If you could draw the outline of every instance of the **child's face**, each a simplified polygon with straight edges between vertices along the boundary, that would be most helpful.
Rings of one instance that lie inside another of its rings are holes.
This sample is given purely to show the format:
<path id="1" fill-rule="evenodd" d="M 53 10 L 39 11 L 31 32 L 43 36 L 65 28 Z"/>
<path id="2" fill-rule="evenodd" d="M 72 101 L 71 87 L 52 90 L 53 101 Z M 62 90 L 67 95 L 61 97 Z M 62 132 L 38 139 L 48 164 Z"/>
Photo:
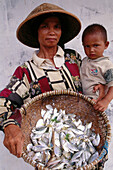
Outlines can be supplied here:
<path id="1" fill-rule="evenodd" d="M 108 47 L 109 43 L 107 40 L 106 44 L 101 33 L 97 33 L 95 34 L 87 34 L 84 38 L 83 44 L 84 48 L 84 50 L 86 54 L 88 57 L 88 58 L 92 59 L 96 59 L 100 57 L 103 57 L 103 53 L 106 48 Z"/>

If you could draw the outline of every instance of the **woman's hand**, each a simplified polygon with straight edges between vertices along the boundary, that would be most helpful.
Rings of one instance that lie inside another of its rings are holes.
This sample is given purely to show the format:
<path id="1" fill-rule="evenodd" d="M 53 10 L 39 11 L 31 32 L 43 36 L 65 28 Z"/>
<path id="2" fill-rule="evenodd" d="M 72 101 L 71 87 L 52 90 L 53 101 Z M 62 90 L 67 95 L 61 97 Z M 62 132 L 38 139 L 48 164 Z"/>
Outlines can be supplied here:
<path id="1" fill-rule="evenodd" d="M 3 143 L 6 148 L 10 151 L 10 153 L 18 157 L 18 158 L 21 157 L 23 148 L 24 141 L 24 137 L 21 130 L 17 125 L 11 125 L 13 124 L 9 125 L 6 127 L 4 129 L 5 136 L 4 141 Z"/>

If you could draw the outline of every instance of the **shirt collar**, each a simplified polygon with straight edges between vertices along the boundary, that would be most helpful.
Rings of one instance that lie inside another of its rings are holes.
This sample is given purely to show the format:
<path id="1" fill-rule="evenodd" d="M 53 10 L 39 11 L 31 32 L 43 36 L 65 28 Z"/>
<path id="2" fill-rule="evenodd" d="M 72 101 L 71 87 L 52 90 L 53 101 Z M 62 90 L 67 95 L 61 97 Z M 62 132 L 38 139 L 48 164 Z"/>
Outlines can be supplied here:
<path id="1" fill-rule="evenodd" d="M 64 58 L 64 51 L 63 50 L 59 45 L 58 48 L 56 55 L 54 56 L 54 60 L 55 66 L 59 68 L 60 67 L 64 64 L 65 59 Z M 44 65 L 44 63 L 48 64 L 53 66 L 52 62 L 48 59 L 46 59 L 38 57 L 38 54 L 39 50 L 35 50 L 37 51 L 34 51 L 32 59 L 35 64 L 39 67 L 42 67 L 40 66 Z"/>
<path id="2" fill-rule="evenodd" d="M 94 62 L 98 61 L 97 62 L 105 59 L 109 59 L 109 57 L 105 56 L 101 57 L 98 58 L 93 60 L 87 57 L 88 60 L 91 61 L 96 61 Z"/>

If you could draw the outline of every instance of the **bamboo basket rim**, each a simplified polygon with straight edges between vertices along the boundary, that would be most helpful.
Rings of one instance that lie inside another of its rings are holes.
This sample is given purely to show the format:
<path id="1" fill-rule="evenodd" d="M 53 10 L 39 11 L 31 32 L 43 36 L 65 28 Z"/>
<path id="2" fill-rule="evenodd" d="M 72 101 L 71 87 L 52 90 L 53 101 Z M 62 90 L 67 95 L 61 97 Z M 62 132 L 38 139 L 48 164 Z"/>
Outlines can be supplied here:
<path id="1" fill-rule="evenodd" d="M 74 96 L 79 97 L 90 103 L 92 105 L 96 104 L 89 98 L 84 95 L 83 94 L 72 91 L 66 90 L 53 90 L 55 91 L 51 91 L 43 93 L 37 96 L 36 96 L 30 100 L 19 109 L 21 114 L 21 115 L 25 115 L 26 113 L 26 109 L 35 102 L 35 101 L 40 100 L 47 97 L 57 95 L 70 95 Z M 106 154 L 106 147 L 108 148 L 109 145 L 111 140 L 111 126 L 108 118 L 105 112 L 100 112 L 98 111 L 104 119 L 107 126 L 107 134 L 105 143 L 105 147 L 104 145 L 103 148 L 100 154 L 99 153 L 99 157 L 91 163 L 87 165 L 85 165 L 84 167 L 80 167 L 77 169 L 81 170 L 86 169 L 91 169 L 97 164 L 101 161 Z M 28 163 L 34 167 L 36 167 L 40 170 L 44 169 L 45 170 L 51 170 L 46 167 L 42 167 L 41 163 L 38 163 L 38 164 L 34 161 L 23 151 L 22 153 L 22 157 L 24 160 L 24 161 Z"/>

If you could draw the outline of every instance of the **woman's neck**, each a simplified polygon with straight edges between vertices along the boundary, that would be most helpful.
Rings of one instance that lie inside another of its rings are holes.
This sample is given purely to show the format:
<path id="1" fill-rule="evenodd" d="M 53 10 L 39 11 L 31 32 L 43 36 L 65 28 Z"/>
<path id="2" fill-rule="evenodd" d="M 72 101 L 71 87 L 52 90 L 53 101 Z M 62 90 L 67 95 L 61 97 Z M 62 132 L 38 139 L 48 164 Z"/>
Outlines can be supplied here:
<path id="1" fill-rule="evenodd" d="M 50 47 L 44 48 L 46 47 L 41 47 L 38 54 L 38 57 L 46 59 L 48 59 L 53 62 L 53 58 L 55 55 L 57 51 L 57 46 L 55 47 Z"/>

